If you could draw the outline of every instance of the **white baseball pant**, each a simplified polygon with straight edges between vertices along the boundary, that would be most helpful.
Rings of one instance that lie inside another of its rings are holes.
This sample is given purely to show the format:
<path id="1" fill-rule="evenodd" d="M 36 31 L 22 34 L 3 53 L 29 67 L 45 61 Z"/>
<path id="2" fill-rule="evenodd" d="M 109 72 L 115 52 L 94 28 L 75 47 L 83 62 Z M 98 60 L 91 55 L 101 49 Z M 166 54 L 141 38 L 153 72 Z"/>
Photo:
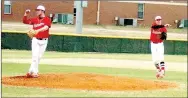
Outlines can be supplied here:
<path id="1" fill-rule="evenodd" d="M 39 68 L 38 67 L 40 60 L 44 53 L 46 49 L 48 41 L 48 38 L 45 39 L 47 40 L 39 40 L 34 37 L 33 36 L 32 42 L 32 46 L 31 44 L 32 50 L 32 62 L 30 66 L 29 73 L 33 73 L 38 74 L 39 70 L 38 71 Z"/>
<path id="2" fill-rule="evenodd" d="M 151 48 L 152 60 L 154 64 L 158 63 L 162 61 L 164 61 L 164 46 L 163 42 L 159 43 L 155 43 L 151 42 Z"/>

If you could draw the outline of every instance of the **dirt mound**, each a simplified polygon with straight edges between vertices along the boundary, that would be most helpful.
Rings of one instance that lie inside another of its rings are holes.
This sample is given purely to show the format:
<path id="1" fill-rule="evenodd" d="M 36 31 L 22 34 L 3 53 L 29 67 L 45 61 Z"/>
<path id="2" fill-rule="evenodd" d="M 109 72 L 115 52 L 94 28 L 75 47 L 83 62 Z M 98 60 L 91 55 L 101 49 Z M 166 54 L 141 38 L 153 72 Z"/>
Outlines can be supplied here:
<path id="1" fill-rule="evenodd" d="M 172 88 L 178 86 L 176 84 L 167 82 L 159 81 L 144 80 L 142 79 L 132 78 L 116 76 L 111 76 L 98 74 L 84 73 L 67 73 L 65 74 L 40 74 L 40 77 L 38 78 L 27 78 L 24 76 L 4 77 L 2 79 L 2 84 L 12 85 L 19 86 L 39 87 L 54 88 L 68 88 L 77 89 L 96 90 L 139 90 L 146 90 L 163 89 Z"/>

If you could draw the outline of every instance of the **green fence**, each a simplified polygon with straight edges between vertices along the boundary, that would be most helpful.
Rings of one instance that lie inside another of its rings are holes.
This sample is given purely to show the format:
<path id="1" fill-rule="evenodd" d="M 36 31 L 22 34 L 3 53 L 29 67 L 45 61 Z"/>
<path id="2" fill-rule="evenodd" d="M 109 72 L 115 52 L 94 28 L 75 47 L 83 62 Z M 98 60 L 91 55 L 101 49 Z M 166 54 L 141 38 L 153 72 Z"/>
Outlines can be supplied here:
<path id="1" fill-rule="evenodd" d="M 117 53 L 150 53 L 150 41 L 147 39 L 140 39 L 120 38 L 109 38 L 95 37 L 81 36 L 61 35 L 51 35 L 49 39 L 47 50 L 48 51 L 54 51 L 73 52 L 98 52 Z M 31 41 L 26 34 L 16 33 L 4 33 L 3 31 L 2 36 L 2 49 L 13 49 L 26 50 L 30 50 L 31 48 Z M 164 42 L 165 48 L 165 54 L 177 54 L 186 55 L 187 53 L 187 41 L 182 41 L 168 40 Z"/>

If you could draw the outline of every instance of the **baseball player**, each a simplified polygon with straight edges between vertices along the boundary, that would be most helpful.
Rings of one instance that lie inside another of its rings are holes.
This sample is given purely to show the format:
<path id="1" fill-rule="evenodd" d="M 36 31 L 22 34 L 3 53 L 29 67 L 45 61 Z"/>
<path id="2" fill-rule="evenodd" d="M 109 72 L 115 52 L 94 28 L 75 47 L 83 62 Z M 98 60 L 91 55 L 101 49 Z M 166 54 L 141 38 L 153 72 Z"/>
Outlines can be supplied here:
<path id="1" fill-rule="evenodd" d="M 30 12 L 30 10 L 26 10 L 24 15 L 23 18 L 23 23 L 26 24 L 33 25 L 33 28 L 27 33 L 30 38 L 31 36 L 32 42 L 31 46 L 32 50 L 32 62 L 30 66 L 29 71 L 26 75 L 28 78 L 35 78 L 39 77 L 38 72 L 39 72 L 38 70 L 38 66 L 41 58 L 46 49 L 48 41 L 49 33 L 49 29 L 51 26 L 51 21 L 49 17 L 45 16 L 45 7 L 41 5 L 40 5 L 35 9 L 36 13 L 36 17 L 28 19 L 28 15 Z"/>
<path id="2" fill-rule="evenodd" d="M 162 17 L 160 16 L 156 16 L 155 19 L 154 23 L 152 24 L 151 31 L 150 39 L 151 47 L 152 60 L 154 64 L 155 65 L 157 70 L 156 77 L 159 78 L 163 78 L 165 74 L 165 69 L 164 54 L 164 46 L 163 41 L 166 40 L 167 35 L 167 31 L 166 27 L 171 26 L 168 24 L 162 25 Z"/>

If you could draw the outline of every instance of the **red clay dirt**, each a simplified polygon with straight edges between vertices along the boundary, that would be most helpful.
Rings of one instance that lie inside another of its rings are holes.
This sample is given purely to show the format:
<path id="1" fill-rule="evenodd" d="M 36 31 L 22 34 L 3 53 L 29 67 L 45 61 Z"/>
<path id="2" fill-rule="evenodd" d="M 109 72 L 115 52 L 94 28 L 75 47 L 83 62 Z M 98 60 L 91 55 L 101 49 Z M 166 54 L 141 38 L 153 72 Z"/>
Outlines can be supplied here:
<path id="1" fill-rule="evenodd" d="M 74 89 L 93 90 L 110 90 L 114 91 L 114 90 L 118 91 L 129 90 L 152 90 L 161 89 L 174 88 L 178 86 L 174 83 L 160 81 L 144 80 L 145 79 L 132 78 L 116 76 L 103 75 L 99 74 L 83 73 L 67 73 L 65 74 L 40 74 L 40 77 L 36 78 L 27 78 L 24 76 L 4 77 L 2 79 L 2 84 L 18 86 L 38 87 L 53 88 L 63 88 Z"/>

